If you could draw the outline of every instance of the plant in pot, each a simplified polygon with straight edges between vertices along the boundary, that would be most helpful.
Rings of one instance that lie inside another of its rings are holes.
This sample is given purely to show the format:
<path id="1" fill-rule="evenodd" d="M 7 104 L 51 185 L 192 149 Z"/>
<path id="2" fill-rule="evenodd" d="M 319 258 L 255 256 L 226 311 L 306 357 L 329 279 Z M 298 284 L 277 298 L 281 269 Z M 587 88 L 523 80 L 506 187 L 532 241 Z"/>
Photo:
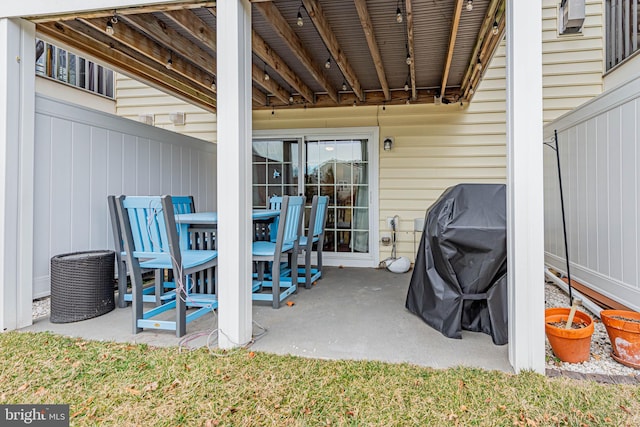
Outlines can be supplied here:
<path id="1" fill-rule="evenodd" d="M 594 329 L 593 321 L 590 316 L 583 312 L 577 310 L 580 300 L 575 298 L 571 308 L 550 308 L 545 310 L 545 331 L 550 344 L 556 357 L 565 362 L 572 363 L 579 363 L 589 360 L 590 356 L 590 351 L 591 339 Z"/>
<path id="2" fill-rule="evenodd" d="M 603 323 L 607 331 L 613 349 L 612 354 L 613 359 L 624 365 L 640 370 L 640 313 L 626 310 L 603 310 L 600 314 Z"/>

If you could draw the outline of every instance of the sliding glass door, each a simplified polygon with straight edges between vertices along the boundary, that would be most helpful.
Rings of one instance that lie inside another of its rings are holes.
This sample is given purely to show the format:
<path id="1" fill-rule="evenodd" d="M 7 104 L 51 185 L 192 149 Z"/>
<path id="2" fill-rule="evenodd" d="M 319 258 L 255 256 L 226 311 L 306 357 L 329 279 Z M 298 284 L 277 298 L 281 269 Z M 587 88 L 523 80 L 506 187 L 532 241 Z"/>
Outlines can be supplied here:
<path id="1" fill-rule="evenodd" d="M 306 134 L 302 132 L 294 137 L 253 137 L 253 205 L 257 208 L 267 207 L 271 196 L 304 194 L 306 198 L 305 225 L 306 229 L 313 195 L 329 196 L 329 204 L 323 251 L 328 264 L 374 266 L 373 242 L 371 224 L 375 224 L 372 198 L 373 190 L 370 183 L 375 181 L 372 177 L 372 150 L 373 138 L 365 134 L 335 136 Z"/>

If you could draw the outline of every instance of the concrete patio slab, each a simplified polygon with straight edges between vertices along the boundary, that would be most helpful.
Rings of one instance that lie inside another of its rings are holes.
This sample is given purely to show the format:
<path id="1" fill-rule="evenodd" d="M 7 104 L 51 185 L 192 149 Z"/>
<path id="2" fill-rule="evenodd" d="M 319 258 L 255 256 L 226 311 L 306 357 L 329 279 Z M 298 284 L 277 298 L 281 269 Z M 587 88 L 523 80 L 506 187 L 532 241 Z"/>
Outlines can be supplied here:
<path id="1" fill-rule="evenodd" d="M 294 306 L 283 305 L 276 311 L 268 303 L 254 303 L 253 316 L 255 322 L 268 331 L 252 345 L 252 349 L 279 354 L 290 354 L 308 357 L 330 359 L 365 359 L 398 363 L 404 362 L 437 368 L 446 368 L 460 365 L 513 372 L 508 360 L 508 346 L 495 346 L 490 336 L 482 333 L 464 332 L 461 340 L 446 338 L 403 307 L 412 272 L 396 275 L 385 270 L 325 267 L 325 277 L 309 290 L 303 288 L 289 298 Z M 116 309 L 108 314 L 85 321 L 63 324 L 52 324 L 44 317 L 22 331 L 49 331 L 59 334 L 96 340 L 143 343 L 156 346 L 175 346 L 181 341 L 170 331 L 146 331 L 136 334 L 131 334 L 131 308 Z M 206 345 L 207 334 L 217 326 L 213 313 L 189 324 L 187 329 L 190 346 Z M 261 330 L 256 326 L 253 331 L 258 334 Z"/>

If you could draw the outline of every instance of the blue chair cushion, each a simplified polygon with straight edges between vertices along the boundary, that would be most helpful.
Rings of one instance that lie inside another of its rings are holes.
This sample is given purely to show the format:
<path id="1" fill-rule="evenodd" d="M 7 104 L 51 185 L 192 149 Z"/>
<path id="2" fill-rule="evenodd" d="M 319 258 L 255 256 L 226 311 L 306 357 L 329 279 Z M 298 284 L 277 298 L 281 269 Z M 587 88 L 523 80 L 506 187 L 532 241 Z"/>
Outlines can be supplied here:
<path id="1" fill-rule="evenodd" d="M 299 240 L 299 245 L 304 247 L 305 246 L 307 245 L 307 236 L 301 236 Z M 312 240 L 314 244 L 315 243 L 318 242 L 319 238 L 316 236 L 314 236 Z"/>
<path id="2" fill-rule="evenodd" d="M 253 242 L 252 249 L 252 256 L 273 256 L 275 253 L 275 248 L 276 244 L 274 242 L 264 241 L 257 241 Z M 282 253 L 292 249 L 294 245 L 291 243 L 283 244 Z"/>
<path id="3" fill-rule="evenodd" d="M 217 258 L 217 250 L 182 250 L 182 267 L 188 269 L 208 262 L 216 258 Z M 169 254 L 161 254 L 160 256 L 140 263 L 140 268 L 161 269 L 168 269 L 172 268 L 172 261 Z"/>

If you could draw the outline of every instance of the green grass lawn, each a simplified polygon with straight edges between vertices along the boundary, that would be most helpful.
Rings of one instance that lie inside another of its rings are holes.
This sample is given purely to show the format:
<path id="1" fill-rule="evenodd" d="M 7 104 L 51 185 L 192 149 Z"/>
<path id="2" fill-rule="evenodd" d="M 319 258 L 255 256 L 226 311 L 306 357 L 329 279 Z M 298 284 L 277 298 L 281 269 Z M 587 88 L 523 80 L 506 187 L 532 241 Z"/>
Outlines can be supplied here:
<path id="1" fill-rule="evenodd" d="M 350 425 L 407 425 L 430 426 L 468 425 L 579 426 L 640 426 L 640 386 L 607 385 L 564 379 L 550 379 L 532 372 L 515 375 L 469 368 L 438 370 L 403 364 L 361 361 L 331 361 L 239 351 L 223 356 L 210 354 L 206 349 L 179 353 L 176 348 L 153 348 L 148 346 L 85 341 L 41 333 L 0 333 L 0 403 L 70 403 L 71 425 L 164 425 L 168 426 L 265 425 Z"/>

